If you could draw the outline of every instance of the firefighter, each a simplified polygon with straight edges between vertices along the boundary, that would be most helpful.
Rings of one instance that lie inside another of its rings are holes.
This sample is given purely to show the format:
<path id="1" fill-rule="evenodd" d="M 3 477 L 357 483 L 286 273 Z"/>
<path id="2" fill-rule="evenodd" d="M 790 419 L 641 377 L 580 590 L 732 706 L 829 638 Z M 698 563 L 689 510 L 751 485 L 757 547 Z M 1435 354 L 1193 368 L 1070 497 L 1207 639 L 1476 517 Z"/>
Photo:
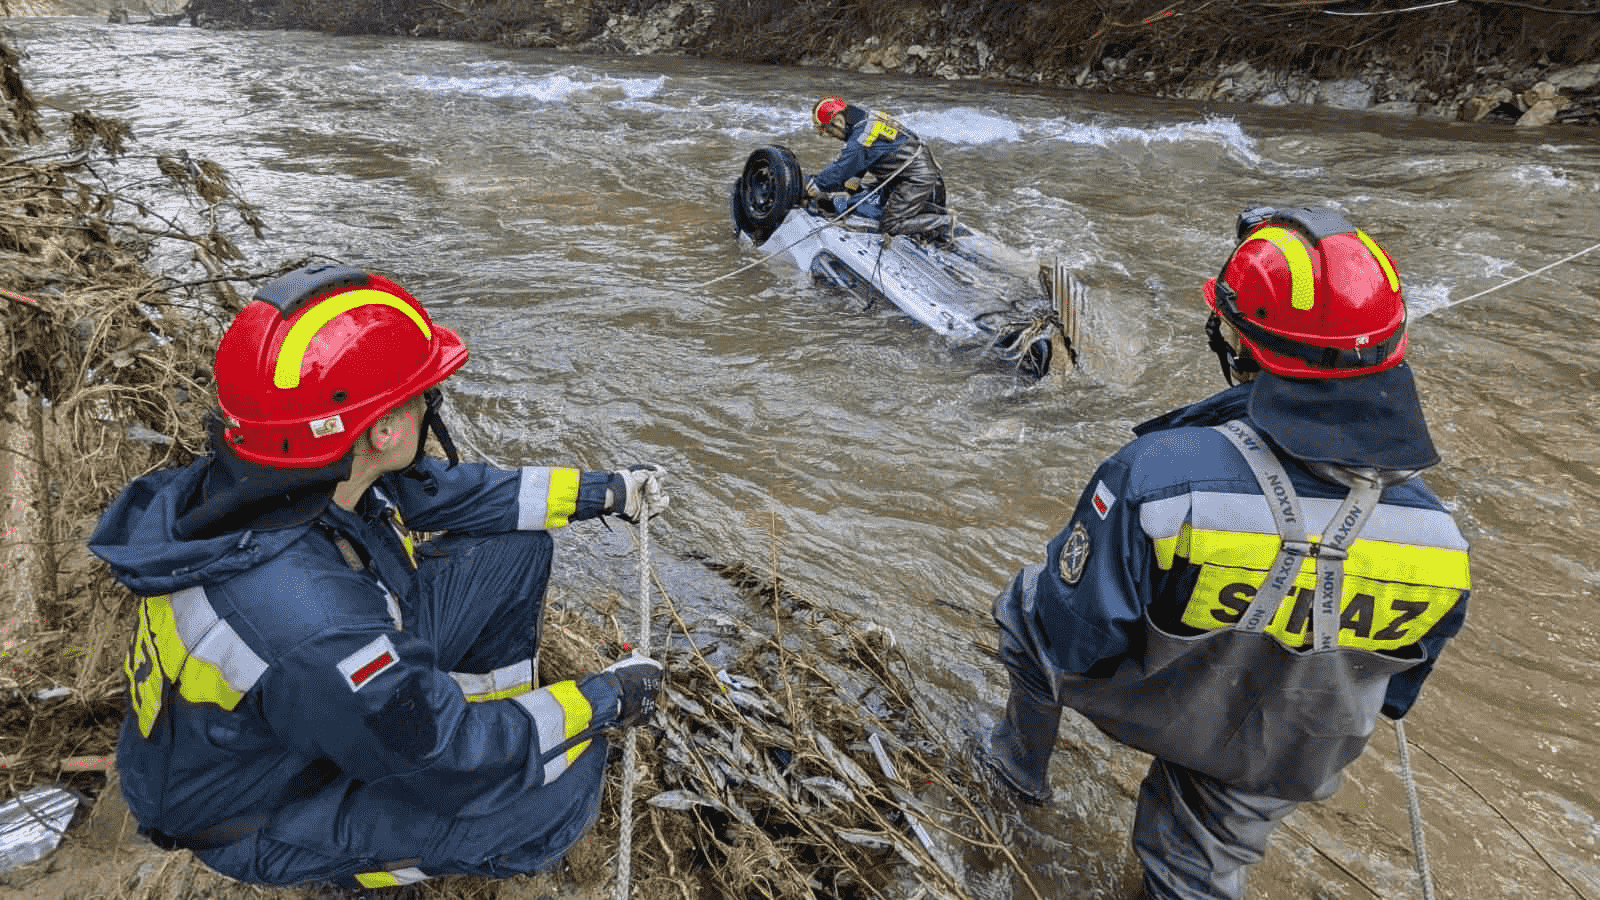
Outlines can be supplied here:
<path id="1" fill-rule="evenodd" d="M 555 531 L 572 521 L 609 515 L 633 522 L 668 505 L 657 465 L 593 472 L 569 468 L 460 463 L 440 416 L 441 382 L 468 362 L 467 346 L 401 286 L 378 274 L 340 264 L 295 269 L 263 287 L 227 328 L 215 355 L 217 414 L 210 428 L 210 455 L 135 479 L 104 513 L 89 546 L 141 600 L 126 668 L 130 703 L 116 750 L 122 789 L 142 832 L 163 848 L 186 848 L 216 871 L 245 882 L 381 887 L 457 872 L 497 877 L 536 871 L 557 861 L 596 821 L 610 730 L 648 722 L 662 678 L 659 663 L 637 655 L 575 680 L 538 686 L 537 650 Z M 423 451 L 430 431 L 450 459 L 445 463 Z"/>
<path id="2" fill-rule="evenodd" d="M 1149 900 L 1232 900 L 1243 896 L 1247 867 L 1261 859 L 1273 830 L 1300 802 L 1326 800 L 1340 785 L 1341 770 L 1363 751 L 1380 713 L 1396 720 L 1407 714 L 1446 643 L 1463 625 L 1470 585 L 1467 545 L 1447 510 L 1417 474 L 1438 462 L 1406 357 L 1406 309 L 1396 268 L 1386 251 L 1338 212 L 1324 208 L 1256 208 L 1239 216 L 1234 252 L 1202 292 L 1211 310 L 1207 331 L 1230 388 L 1134 428 L 1137 437 L 1098 467 L 1041 562 L 1024 568 L 993 602 L 1009 693 L 1004 716 L 978 748 L 979 761 L 1019 798 L 1037 805 L 1050 800 L 1048 769 L 1062 707 L 1074 708 L 1116 740 L 1154 756 L 1138 797 L 1132 836 Z"/>
<path id="3" fill-rule="evenodd" d="M 944 246 L 954 242 L 955 218 L 947 208 L 942 173 L 926 142 L 892 117 L 847 103 L 837 96 L 825 97 L 814 106 L 812 117 L 817 130 L 844 143 L 837 159 L 806 182 L 805 193 L 810 198 L 845 190 L 867 175 L 877 181 L 872 188 L 855 192 L 848 202 L 857 215 L 878 219 L 884 236 L 914 235 Z"/>

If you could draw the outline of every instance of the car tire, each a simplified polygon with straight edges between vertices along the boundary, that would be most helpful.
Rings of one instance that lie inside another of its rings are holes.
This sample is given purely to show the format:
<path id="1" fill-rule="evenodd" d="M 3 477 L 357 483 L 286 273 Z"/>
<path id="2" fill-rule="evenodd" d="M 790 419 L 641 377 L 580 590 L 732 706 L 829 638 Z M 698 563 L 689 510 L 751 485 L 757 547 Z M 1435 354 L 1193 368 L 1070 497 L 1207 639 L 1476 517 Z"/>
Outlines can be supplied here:
<path id="1" fill-rule="evenodd" d="M 785 220 L 789 211 L 800 204 L 803 191 L 803 174 L 796 158 L 789 149 L 780 145 L 767 145 L 754 150 L 747 159 L 743 172 L 733 188 L 730 204 L 736 230 L 749 235 L 757 243 L 764 242 Z"/>

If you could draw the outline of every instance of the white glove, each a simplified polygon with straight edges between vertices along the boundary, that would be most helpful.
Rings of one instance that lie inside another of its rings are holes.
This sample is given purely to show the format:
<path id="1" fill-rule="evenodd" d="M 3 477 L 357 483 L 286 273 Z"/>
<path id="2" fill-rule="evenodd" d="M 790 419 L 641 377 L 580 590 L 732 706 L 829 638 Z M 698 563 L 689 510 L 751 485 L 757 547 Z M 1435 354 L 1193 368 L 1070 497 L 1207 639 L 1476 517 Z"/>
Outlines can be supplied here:
<path id="1" fill-rule="evenodd" d="M 643 515 L 657 515 L 669 505 L 670 498 L 661 485 L 666 472 L 662 467 L 652 464 L 641 464 L 612 472 L 607 491 L 605 513 L 613 514 L 629 522 L 638 522 Z"/>
<path id="2" fill-rule="evenodd" d="M 818 196 L 820 191 L 816 184 L 815 178 L 806 180 L 804 190 L 807 198 L 814 198 Z"/>

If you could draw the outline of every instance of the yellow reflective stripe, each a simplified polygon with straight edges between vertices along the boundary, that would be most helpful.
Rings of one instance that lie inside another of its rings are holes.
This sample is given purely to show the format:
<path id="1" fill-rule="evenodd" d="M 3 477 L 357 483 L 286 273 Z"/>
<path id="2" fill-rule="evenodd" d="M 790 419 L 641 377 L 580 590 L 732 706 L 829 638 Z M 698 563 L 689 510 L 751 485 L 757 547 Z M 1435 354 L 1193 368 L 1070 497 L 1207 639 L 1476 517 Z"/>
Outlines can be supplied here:
<path id="1" fill-rule="evenodd" d="M 147 598 L 145 603 L 150 630 L 165 677 L 177 685 L 180 694 L 184 699 L 194 703 L 213 703 L 225 710 L 234 710 L 245 694 L 230 684 L 220 668 L 214 663 L 193 655 L 180 634 L 169 595 Z M 176 663 L 177 671 L 172 670 Z"/>
<path id="2" fill-rule="evenodd" d="M 1467 551 L 1457 548 L 1433 547 L 1359 538 L 1350 548 L 1345 565 L 1346 577 L 1366 577 L 1383 581 L 1436 586 L 1458 591 L 1470 589 L 1470 570 Z M 1211 564 L 1227 568 L 1256 570 L 1263 573 L 1269 568 L 1281 542 L 1277 535 L 1200 529 L 1196 528 L 1188 532 L 1188 561 L 1196 565 Z M 1302 562 L 1302 573 L 1310 573 L 1315 567 L 1308 558 Z M 1312 535 L 1311 540 L 1319 540 L 1321 535 Z"/>
<path id="3" fill-rule="evenodd" d="M 402 517 L 397 509 L 392 504 L 389 508 L 391 516 L 391 524 L 400 539 L 412 570 L 419 568 L 415 552 L 415 543 L 411 531 L 405 524 Z"/>
<path id="4" fill-rule="evenodd" d="M 576 510 L 581 476 L 580 470 L 569 468 L 552 468 L 550 473 L 546 496 L 546 514 L 545 525 L 546 529 L 563 527 L 569 524 L 570 518 Z"/>
<path id="5" fill-rule="evenodd" d="M 267 669 L 267 665 L 212 608 L 203 588 L 191 587 L 169 594 L 142 599 L 137 630 L 123 667 L 130 684 L 130 697 L 141 733 L 148 737 L 162 708 L 166 683 L 176 684 L 180 696 L 191 703 L 209 703 L 231 712 Z"/>
<path id="6" fill-rule="evenodd" d="M 564 737 L 570 739 L 588 728 L 593 716 L 593 711 L 588 699 L 581 693 L 575 681 L 564 681 L 550 685 L 548 689 L 551 695 L 560 703 L 565 715 L 565 732 Z M 590 742 L 584 741 L 568 749 L 565 754 L 567 765 L 574 763 L 588 747 Z"/>
<path id="7" fill-rule="evenodd" d="M 1394 650 L 1417 642 L 1457 604 L 1461 591 L 1449 587 L 1395 583 L 1347 574 L 1343 581 L 1339 646 L 1373 651 Z M 1264 577 L 1258 572 L 1207 566 L 1203 568 L 1181 619 L 1185 624 L 1205 631 L 1236 624 Z M 1265 631 L 1287 646 L 1298 649 L 1309 645 L 1311 608 L 1314 601 L 1316 579 L 1314 573 L 1304 573 L 1296 580 L 1296 588 L 1277 610 Z"/>
<path id="8" fill-rule="evenodd" d="M 1400 292 L 1400 286 L 1398 276 L 1387 255 L 1368 234 L 1358 229 L 1355 234 L 1369 250 L 1375 258 L 1385 273 L 1390 290 Z"/>
<path id="9" fill-rule="evenodd" d="M 274 372 L 274 386 L 280 389 L 291 389 L 299 385 L 304 358 L 314 337 L 322 327 L 338 316 L 363 306 L 378 305 L 390 307 L 404 314 L 416 324 L 425 338 L 432 341 L 431 329 L 427 322 L 417 310 L 394 295 L 373 289 L 359 289 L 335 296 L 309 309 L 291 327 L 279 349 Z"/>
<path id="10" fill-rule="evenodd" d="M 592 718 L 592 708 L 588 700 L 582 693 L 575 681 L 568 680 L 552 684 L 547 688 L 563 709 L 564 717 L 564 738 L 570 738 L 580 733 L 587 728 Z"/>
<path id="11" fill-rule="evenodd" d="M 1164 571 L 1169 571 L 1173 568 L 1176 558 L 1190 558 L 1192 554 L 1190 537 L 1192 528 L 1185 523 L 1180 529 L 1177 535 L 1152 540 L 1157 566 Z"/>
<path id="12" fill-rule="evenodd" d="M 481 693 L 465 694 L 465 699 L 469 702 L 482 702 L 512 698 L 527 693 L 532 690 L 531 685 L 524 684 L 508 687 L 495 691 Z"/>
<path id="13" fill-rule="evenodd" d="M 431 877 L 415 866 L 401 868 L 391 871 L 379 871 L 358 873 L 353 876 L 355 881 L 364 888 L 372 888 L 391 887 L 417 883 L 426 880 Z"/>
<path id="14" fill-rule="evenodd" d="M 1252 234 L 1249 240 L 1267 240 L 1280 250 L 1289 268 L 1291 277 L 1291 304 L 1295 309 L 1304 310 L 1312 309 L 1315 303 L 1315 288 L 1313 268 L 1309 252 L 1299 236 L 1288 229 L 1271 225 Z"/>
<path id="15" fill-rule="evenodd" d="M 871 146 L 880 136 L 890 141 L 897 139 L 898 135 L 896 128 L 884 120 L 875 118 L 871 127 L 864 136 L 862 142 L 864 146 Z"/>
<path id="16" fill-rule="evenodd" d="M 161 709 L 165 678 L 150 627 L 149 598 L 140 605 L 138 626 L 124 664 L 124 671 L 130 684 L 130 699 L 141 735 L 148 738 L 152 732 L 155 720 Z"/>
<path id="17" fill-rule="evenodd" d="M 1345 563 L 1341 607 L 1340 646 L 1377 651 L 1397 649 L 1419 641 L 1458 601 L 1461 593 L 1471 588 L 1468 553 L 1462 548 L 1424 546 L 1359 538 L 1351 547 Z M 1185 625 L 1208 631 L 1236 623 L 1260 586 L 1281 542 L 1277 535 L 1186 528 L 1176 537 L 1166 540 L 1174 555 L 1184 557 L 1177 549 L 1186 545 L 1188 562 L 1202 568 L 1181 618 Z M 1275 613 L 1266 631 L 1291 648 L 1308 645 L 1310 607 L 1316 590 L 1315 560 L 1303 559 L 1295 590 Z"/>

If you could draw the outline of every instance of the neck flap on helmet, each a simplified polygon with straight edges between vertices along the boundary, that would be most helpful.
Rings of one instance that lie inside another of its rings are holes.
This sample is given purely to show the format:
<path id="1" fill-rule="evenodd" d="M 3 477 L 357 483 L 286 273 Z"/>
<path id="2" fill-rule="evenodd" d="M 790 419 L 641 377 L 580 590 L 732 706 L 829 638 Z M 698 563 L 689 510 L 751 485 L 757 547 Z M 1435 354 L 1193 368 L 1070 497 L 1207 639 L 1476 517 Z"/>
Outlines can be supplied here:
<path id="1" fill-rule="evenodd" d="M 175 523 L 176 533 L 185 539 L 200 540 L 236 531 L 269 531 L 309 524 L 329 505 L 336 485 L 350 476 L 352 462 L 349 454 L 331 464 L 313 469 L 293 469 L 259 465 L 234 453 L 224 435 L 224 421 L 214 414 L 207 426 L 213 457 L 197 488 L 180 510 Z"/>

